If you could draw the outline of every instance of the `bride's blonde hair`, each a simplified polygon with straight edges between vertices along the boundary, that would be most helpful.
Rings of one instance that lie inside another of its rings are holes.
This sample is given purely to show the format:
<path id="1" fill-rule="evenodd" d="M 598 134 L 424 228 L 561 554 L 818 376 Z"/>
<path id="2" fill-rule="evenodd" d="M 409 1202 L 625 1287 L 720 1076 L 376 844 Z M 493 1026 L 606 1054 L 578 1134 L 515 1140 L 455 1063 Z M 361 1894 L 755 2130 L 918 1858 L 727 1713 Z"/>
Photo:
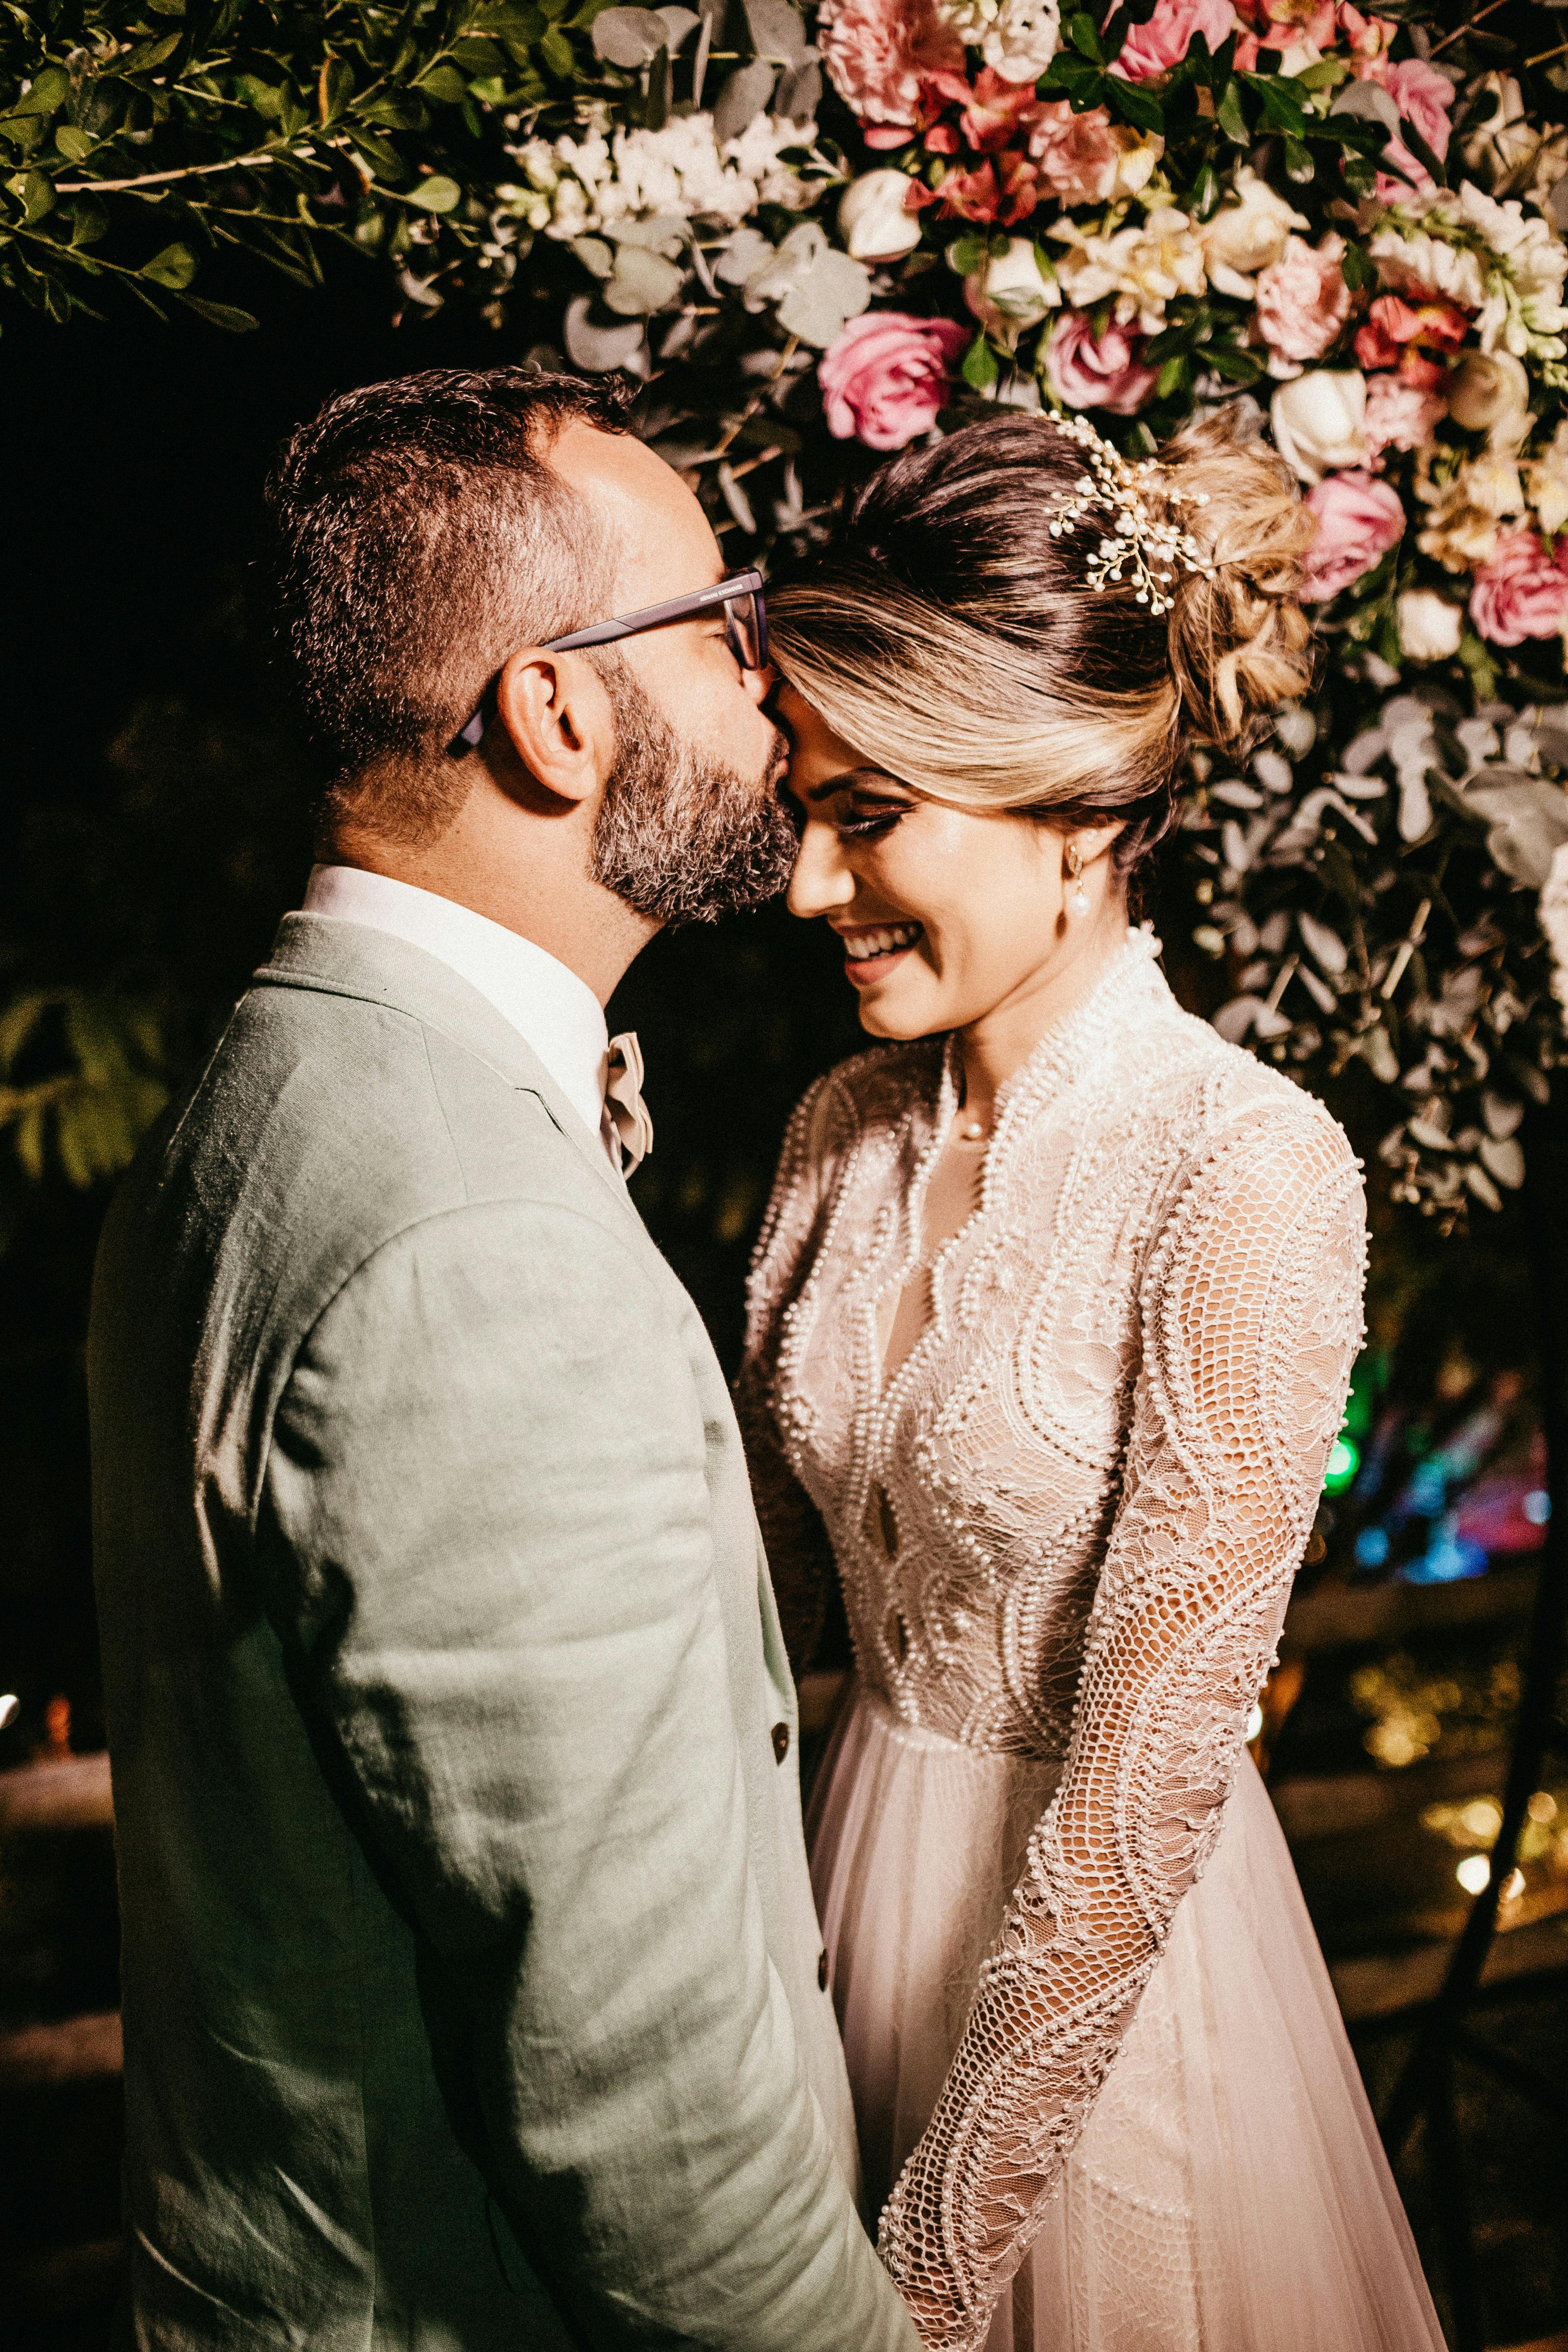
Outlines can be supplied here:
<path id="1" fill-rule="evenodd" d="M 1088 470 L 1083 449 L 1049 417 L 1006 409 L 882 467 L 851 500 L 831 546 L 768 593 L 769 637 L 780 671 L 844 740 L 915 791 L 973 808 L 1027 812 L 1065 823 L 1125 817 L 1115 861 L 1123 873 L 1170 825 L 1174 772 L 1194 740 L 1233 746 L 1256 732 L 1263 715 L 1310 684 L 1310 625 L 1298 599 L 1311 523 L 1287 466 L 1261 442 L 1242 436 L 1234 407 L 1224 407 L 1173 438 L 1138 485 L 1148 524 L 1192 535 L 1205 560 L 1203 571 L 1175 570 L 1167 609 L 1155 613 L 1130 576 L 1095 587 L 1089 570 L 1115 515 L 1097 496 L 1074 528 L 1060 523 Z"/>

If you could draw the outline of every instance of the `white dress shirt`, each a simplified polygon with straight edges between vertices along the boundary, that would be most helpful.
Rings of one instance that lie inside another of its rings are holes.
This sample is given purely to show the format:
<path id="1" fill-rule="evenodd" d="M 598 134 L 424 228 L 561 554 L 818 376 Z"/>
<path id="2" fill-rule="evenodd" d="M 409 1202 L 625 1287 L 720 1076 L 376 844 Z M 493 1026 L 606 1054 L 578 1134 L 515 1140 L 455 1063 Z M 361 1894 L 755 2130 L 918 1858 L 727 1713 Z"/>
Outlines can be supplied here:
<path id="1" fill-rule="evenodd" d="M 479 991 L 524 1039 L 591 1132 L 598 1135 L 617 1174 L 622 1167 L 619 1142 L 605 1106 L 609 1036 L 602 1005 L 584 982 L 541 947 L 458 903 L 378 873 L 341 866 L 316 866 L 310 873 L 302 909 L 310 914 L 357 923 L 397 937 L 438 959 Z"/>

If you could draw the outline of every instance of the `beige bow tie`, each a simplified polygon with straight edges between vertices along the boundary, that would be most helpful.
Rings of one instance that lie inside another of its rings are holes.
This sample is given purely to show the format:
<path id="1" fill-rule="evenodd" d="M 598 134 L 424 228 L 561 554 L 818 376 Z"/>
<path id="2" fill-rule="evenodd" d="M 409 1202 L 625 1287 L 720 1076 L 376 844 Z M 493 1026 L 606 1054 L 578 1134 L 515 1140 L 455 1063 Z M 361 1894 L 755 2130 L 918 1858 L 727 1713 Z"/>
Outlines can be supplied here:
<path id="1" fill-rule="evenodd" d="M 653 1121 L 640 1094 L 645 1066 L 637 1033 L 626 1031 L 609 1040 L 605 1104 L 625 1157 L 624 1173 L 630 1175 L 652 1149 L 654 1138 Z"/>

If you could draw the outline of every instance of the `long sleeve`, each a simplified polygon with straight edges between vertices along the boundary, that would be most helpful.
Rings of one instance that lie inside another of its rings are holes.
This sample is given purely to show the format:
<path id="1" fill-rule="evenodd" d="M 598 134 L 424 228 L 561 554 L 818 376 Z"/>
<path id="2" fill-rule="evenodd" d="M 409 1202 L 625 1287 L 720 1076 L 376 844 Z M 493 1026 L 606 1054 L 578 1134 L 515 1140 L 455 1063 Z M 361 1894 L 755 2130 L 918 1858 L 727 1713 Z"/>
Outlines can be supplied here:
<path id="1" fill-rule="evenodd" d="M 824 1166 L 832 1107 L 831 1080 L 823 1078 L 811 1088 L 791 1117 L 767 1213 L 754 1250 L 747 1293 L 748 1309 L 744 1352 L 733 1395 L 790 1664 L 797 1677 L 810 1667 L 820 1641 L 834 1565 L 831 1545 L 819 1513 L 786 1460 L 774 1414 L 773 1393 L 785 1313 L 808 1272 L 824 1202 Z"/>
<path id="2" fill-rule="evenodd" d="M 1119 1507 L 1098 1584 L 1062 1780 L 1036 1832 L 938 2106 L 884 2210 L 879 2248 L 930 2347 L 965 2352 L 981 2342 L 997 2295 L 1022 2259 L 1165 1945 L 1177 1907 L 1212 1852 L 1243 1748 L 1246 1722 L 1273 1654 L 1289 1588 L 1310 1531 L 1359 1337 L 1365 1223 L 1359 1175 L 1338 1130 L 1305 1106 L 1300 1116 L 1255 1118 L 1215 1142 L 1191 1177 L 1147 1264 L 1140 1296 L 1142 1356 Z"/>
<path id="3" fill-rule="evenodd" d="M 742 2352 L 910 2352 L 907 2321 L 858 2221 L 802 2064 L 786 1996 L 768 1958 L 759 1892 L 749 1864 L 743 1782 L 713 1555 L 701 1402 L 679 1329 L 644 1265 L 600 1224 L 564 1209 L 504 1202 L 433 1215 L 380 1249 L 339 1292 L 302 1346 L 276 1417 L 260 1529 L 271 1616 L 289 1655 L 294 1690 L 369 1857 L 419 1937 L 426 2020 L 494 2197 L 585 2344 L 602 2347 L 703 2346 Z"/>

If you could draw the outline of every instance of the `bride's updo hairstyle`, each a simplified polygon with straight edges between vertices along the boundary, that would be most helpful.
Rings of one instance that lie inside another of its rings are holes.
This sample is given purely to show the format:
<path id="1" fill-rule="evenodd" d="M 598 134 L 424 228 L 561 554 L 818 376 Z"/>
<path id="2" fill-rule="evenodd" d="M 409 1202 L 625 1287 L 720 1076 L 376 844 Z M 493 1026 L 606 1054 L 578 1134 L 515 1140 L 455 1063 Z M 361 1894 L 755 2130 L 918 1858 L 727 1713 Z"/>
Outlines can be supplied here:
<path id="1" fill-rule="evenodd" d="M 1168 830 L 1174 814 L 1173 777 L 1189 744 L 1237 747 L 1258 731 L 1264 714 L 1310 684 L 1309 623 L 1298 598 L 1311 520 L 1281 458 L 1237 431 L 1235 408 L 1224 407 L 1172 439 L 1151 468 L 1122 467 L 1104 445 L 1082 444 L 1083 425 L 1007 409 L 887 463 L 853 498 L 829 546 L 767 593 L 771 647 L 782 674 L 843 740 L 912 790 L 973 809 L 1027 813 L 1068 824 L 1125 820 L 1112 855 L 1123 876 Z M 1158 583 L 1152 596 L 1130 563 L 1110 579 L 1102 547 L 1120 520 L 1111 492 L 1118 472 L 1137 500 Z"/>

